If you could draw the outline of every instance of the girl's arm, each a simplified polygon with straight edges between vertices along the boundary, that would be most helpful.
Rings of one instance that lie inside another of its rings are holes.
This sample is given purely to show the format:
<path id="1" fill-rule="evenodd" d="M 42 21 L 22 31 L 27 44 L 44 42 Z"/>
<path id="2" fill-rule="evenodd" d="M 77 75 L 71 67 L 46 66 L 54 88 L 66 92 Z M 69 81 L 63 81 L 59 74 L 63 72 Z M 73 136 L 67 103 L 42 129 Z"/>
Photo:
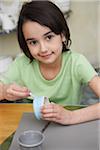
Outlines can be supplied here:
<path id="1" fill-rule="evenodd" d="M 100 103 L 96 103 L 98 104 L 94 104 L 85 108 L 73 111 L 72 124 L 74 124 L 84 122 L 93 120 L 98 119 L 100 119 Z"/>
<path id="2" fill-rule="evenodd" d="M 100 119 L 100 103 L 98 103 L 90 106 L 89 106 L 86 108 L 74 111 L 73 113 L 75 117 L 75 120 L 72 121 L 78 123 L 87 121 L 96 119 Z M 95 76 L 89 83 L 89 87 L 94 91 L 96 95 L 100 98 L 100 77 L 99 76 Z"/>
<path id="3" fill-rule="evenodd" d="M 93 105 L 92 105 L 85 108 L 72 111 L 67 110 L 61 106 L 56 104 L 51 104 L 43 106 L 41 110 L 43 119 L 46 120 L 52 121 L 62 124 L 66 125 L 69 124 L 76 124 L 92 120 L 99 119 L 100 119 L 100 103 L 98 103 Z M 89 82 L 89 84 L 90 88 L 95 92 L 98 97 L 100 97 L 100 77 L 96 76 Z"/>
<path id="4" fill-rule="evenodd" d="M 96 95 L 100 98 L 100 76 L 95 76 L 89 83 L 89 87 L 94 91 Z"/>
<path id="5" fill-rule="evenodd" d="M 85 108 L 80 109 L 72 111 L 68 110 L 67 110 L 61 106 L 56 104 L 54 104 L 44 105 L 41 109 L 42 114 L 42 118 L 45 120 L 52 121 L 65 125 L 72 124 L 76 124 L 92 120 L 99 119 L 100 119 L 100 103 L 98 103 L 93 105 L 92 105 Z"/>

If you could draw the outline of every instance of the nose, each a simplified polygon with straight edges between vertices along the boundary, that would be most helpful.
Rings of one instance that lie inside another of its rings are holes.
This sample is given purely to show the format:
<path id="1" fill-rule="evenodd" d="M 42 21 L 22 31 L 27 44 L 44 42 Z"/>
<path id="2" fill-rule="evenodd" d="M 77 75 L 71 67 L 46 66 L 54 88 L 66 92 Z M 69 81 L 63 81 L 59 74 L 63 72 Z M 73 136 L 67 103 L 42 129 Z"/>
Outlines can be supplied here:
<path id="1" fill-rule="evenodd" d="M 41 42 L 40 45 L 40 52 L 46 52 L 47 51 L 47 47 L 45 43 L 46 42 Z"/>

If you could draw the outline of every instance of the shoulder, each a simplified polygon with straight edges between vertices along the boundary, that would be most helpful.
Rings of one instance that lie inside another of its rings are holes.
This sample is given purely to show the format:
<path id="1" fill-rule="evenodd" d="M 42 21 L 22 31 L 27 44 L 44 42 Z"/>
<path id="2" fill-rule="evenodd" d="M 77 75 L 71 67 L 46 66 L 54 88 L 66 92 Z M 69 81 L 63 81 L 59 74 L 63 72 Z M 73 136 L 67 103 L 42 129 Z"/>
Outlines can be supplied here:
<path id="1" fill-rule="evenodd" d="M 74 63 L 76 62 L 77 63 L 81 63 L 81 61 L 87 60 L 85 56 L 84 55 L 74 51 L 67 51 L 69 52 L 64 52 L 63 56 L 64 54 L 64 59 L 67 60 L 69 60 Z"/>
<path id="2" fill-rule="evenodd" d="M 92 65 L 84 55 L 79 53 L 70 51 L 69 54 L 69 58 L 70 62 L 69 60 L 70 64 L 69 62 L 71 69 L 72 71 L 73 69 L 73 72 L 76 78 L 82 82 L 87 83 L 88 82 L 97 74 Z"/>
<path id="3" fill-rule="evenodd" d="M 64 52 L 64 55 L 67 56 L 69 55 L 71 57 L 76 57 L 83 56 L 83 55 L 77 52 L 71 50 L 69 51 Z"/>
<path id="4" fill-rule="evenodd" d="M 29 58 L 22 53 L 20 55 L 15 58 L 15 62 L 22 62 L 29 63 L 30 59 L 29 61 Z"/>
<path id="5" fill-rule="evenodd" d="M 23 54 L 21 54 L 15 58 L 14 62 L 13 63 L 14 65 L 22 67 L 23 65 L 23 67 L 31 64 L 30 61 L 30 59 L 22 53 Z"/>

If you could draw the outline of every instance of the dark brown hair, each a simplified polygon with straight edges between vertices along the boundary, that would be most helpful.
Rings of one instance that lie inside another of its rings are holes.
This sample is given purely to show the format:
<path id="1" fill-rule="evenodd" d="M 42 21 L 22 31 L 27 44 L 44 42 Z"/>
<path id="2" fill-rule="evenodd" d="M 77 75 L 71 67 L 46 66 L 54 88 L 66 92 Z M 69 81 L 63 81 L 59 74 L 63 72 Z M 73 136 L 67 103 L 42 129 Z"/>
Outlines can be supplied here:
<path id="1" fill-rule="evenodd" d="M 20 47 L 27 57 L 30 58 L 31 62 L 33 59 L 33 58 L 29 50 L 23 34 L 22 28 L 23 24 L 27 21 L 34 21 L 40 24 L 40 25 L 49 27 L 54 33 L 58 35 L 59 34 L 63 33 L 66 39 L 66 43 L 63 43 L 63 51 L 68 51 L 69 49 L 70 43 L 71 45 L 70 32 L 68 26 L 63 14 L 57 6 L 53 3 L 49 1 L 30 1 L 32 2 L 28 2 L 24 3 L 20 12 L 19 17 L 17 29 L 18 40 Z"/>

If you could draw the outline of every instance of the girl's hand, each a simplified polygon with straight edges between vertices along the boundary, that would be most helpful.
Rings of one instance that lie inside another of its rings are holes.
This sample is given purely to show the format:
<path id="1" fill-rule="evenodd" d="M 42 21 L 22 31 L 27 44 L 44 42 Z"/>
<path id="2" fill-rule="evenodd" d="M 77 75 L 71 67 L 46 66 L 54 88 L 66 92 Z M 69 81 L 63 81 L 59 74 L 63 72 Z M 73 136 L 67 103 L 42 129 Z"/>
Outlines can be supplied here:
<path id="1" fill-rule="evenodd" d="M 97 103 L 89 106 L 85 108 L 80 109 L 72 111 L 70 111 L 57 104 L 56 104 L 52 103 L 54 104 L 44 105 L 41 110 L 41 111 L 43 119 L 46 120 L 52 121 L 65 125 L 71 124 L 75 124 L 89 121 L 96 119 L 100 119 L 100 103 Z"/>
<path id="2" fill-rule="evenodd" d="M 45 120 L 56 122 L 64 125 L 71 124 L 72 117 L 72 113 L 74 112 L 67 110 L 61 106 L 57 104 L 53 103 L 49 103 L 51 104 L 45 105 L 41 108 L 42 118 Z"/>
<path id="3" fill-rule="evenodd" d="M 25 87 L 20 86 L 14 83 L 13 84 L 5 85 L 4 84 L 3 95 L 4 99 L 11 100 L 15 100 L 27 97 L 29 96 L 29 90 Z"/>

